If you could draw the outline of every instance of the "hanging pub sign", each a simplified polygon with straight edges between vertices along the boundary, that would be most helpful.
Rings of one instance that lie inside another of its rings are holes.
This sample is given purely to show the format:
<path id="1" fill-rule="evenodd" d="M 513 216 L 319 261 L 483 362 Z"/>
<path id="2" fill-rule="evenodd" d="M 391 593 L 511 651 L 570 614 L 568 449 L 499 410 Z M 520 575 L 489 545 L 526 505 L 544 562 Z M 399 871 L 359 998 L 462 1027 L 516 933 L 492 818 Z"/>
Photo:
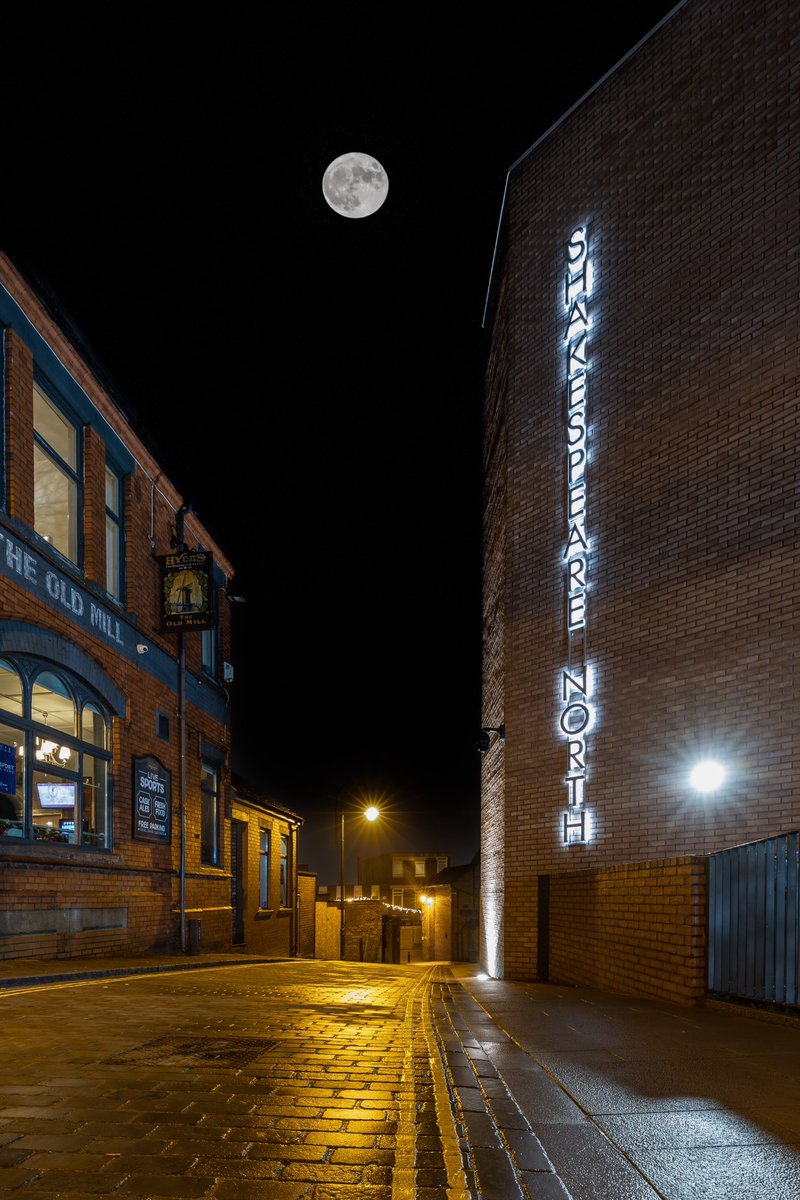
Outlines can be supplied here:
<path id="1" fill-rule="evenodd" d="M 213 628 L 214 622 L 213 554 L 203 551 L 184 551 L 159 557 L 161 576 L 161 629 L 166 630 L 201 630 Z"/>
<path id="2" fill-rule="evenodd" d="M 169 844 L 171 840 L 171 774 L 154 756 L 133 759 L 133 838 Z"/>

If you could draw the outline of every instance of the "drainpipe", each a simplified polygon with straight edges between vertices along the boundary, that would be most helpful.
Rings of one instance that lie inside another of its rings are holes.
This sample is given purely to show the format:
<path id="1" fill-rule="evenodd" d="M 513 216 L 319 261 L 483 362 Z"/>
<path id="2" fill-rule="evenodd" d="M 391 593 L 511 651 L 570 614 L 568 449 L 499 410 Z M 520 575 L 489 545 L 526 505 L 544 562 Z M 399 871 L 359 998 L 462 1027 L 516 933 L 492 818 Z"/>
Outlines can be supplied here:
<path id="1" fill-rule="evenodd" d="M 182 952 L 186 953 L 186 899 L 185 895 L 186 875 L 186 721 L 185 678 L 186 664 L 184 631 L 180 630 L 178 635 L 179 639 L 179 744 L 180 748 L 179 771 L 180 804 L 181 808 L 180 837 L 180 947 Z"/>
<path id="2" fill-rule="evenodd" d="M 185 681 L 186 669 L 185 634 L 182 628 L 178 634 L 179 658 L 178 702 L 179 736 L 179 785 L 181 816 L 180 829 L 180 948 L 183 953 L 187 951 L 186 908 L 186 839 L 187 833 L 186 810 L 186 708 Z M 191 511 L 191 505 L 183 504 L 176 514 L 176 548 L 181 552 L 185 552 L 184 522 L 186 513 Z"/>

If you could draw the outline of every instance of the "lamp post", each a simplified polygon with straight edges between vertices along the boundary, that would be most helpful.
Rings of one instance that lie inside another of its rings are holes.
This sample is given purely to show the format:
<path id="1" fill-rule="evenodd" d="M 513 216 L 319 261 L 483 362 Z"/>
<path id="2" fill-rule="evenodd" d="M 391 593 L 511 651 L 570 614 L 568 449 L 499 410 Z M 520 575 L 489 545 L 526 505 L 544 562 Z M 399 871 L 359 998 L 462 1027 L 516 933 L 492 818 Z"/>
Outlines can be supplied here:
<path id="1" fill-rule="evenodd" d="M 344 850 L 345 834 L 345 811 L 343 802 L 340 806 L 339 819 L 339 863 L 340 885 L 340 960 L 344 960 L 345 954 L 345 854 Z M 370 822 L 374 822 L 379 817 L 380 813 L 376 806 L 371 805 L 362 812 L 363 817 Z"/>

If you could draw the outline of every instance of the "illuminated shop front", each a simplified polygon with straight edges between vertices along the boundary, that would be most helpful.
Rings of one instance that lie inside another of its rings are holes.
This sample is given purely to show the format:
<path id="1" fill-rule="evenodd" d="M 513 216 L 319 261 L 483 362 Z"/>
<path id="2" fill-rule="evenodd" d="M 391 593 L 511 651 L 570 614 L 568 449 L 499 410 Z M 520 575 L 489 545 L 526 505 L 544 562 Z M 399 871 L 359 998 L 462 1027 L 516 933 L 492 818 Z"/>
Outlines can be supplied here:
<path id="1" fill-rule="evenodd" d="M 785 248 L 800 244 L 800 146 L 789 130 L 790 99 L 800 83 L 790 49 L 796 17 L 788 0 L 755 9 L 728 0 L 685 0 L 510 168 L 485 313 L 492 340 L 487 374 L 482 726 L 506 735 L 489 742 L 482 757 L 482 962 L 491 975 L 574 983 L 687 1002 L 709 991 L 800 1003 L 797 831 L 800 827 L 800 787 L 794 754 L 799 718 L 790 683 L 800 651 L 795 608 L 800 575 L 797 467 L 800 445 L 796 272 Z M 765 964 L 745 992 L 737 981 L 735 962 Z M 777 934 L 765 913 L 781 913 L 785 936 Z"/>
<path id="2" fill-rule="evenodd" d="M 230 856 L 230 734 L 226 685 L 232 677 L 228 591 L 232 567 L 133 430 L 125 414 L 63 331 L 63 324 L 7 259 L 0 254 L 0 317 L 3 416 L 0 464 L 0 890 L 0 957 L 63 957 L 187 948 L 188 923 L 197 922 L 207 949 L 230 948 L 233 937 Z M 194 581 L 171 625 L 165 615 L 162 567 L 170 559 Z"/>

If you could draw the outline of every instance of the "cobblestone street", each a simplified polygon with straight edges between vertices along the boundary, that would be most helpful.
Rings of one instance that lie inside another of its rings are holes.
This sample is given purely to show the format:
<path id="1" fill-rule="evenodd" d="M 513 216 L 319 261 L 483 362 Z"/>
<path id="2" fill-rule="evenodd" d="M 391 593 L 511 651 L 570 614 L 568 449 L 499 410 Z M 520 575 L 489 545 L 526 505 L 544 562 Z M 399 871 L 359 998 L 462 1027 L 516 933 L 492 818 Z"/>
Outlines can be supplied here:
<path id="1" fill-rule="evenodd" d="M 430 1011 L 431 991 L 441 968 L 295 961 L 123 978 L 51 983 L 0 992 L 6 1053 L 0 1074 L 0 1195 L 51 1200 L 112 1194 L 121 1197 L 206 1197 L 222 1200 L 386 1200 L 455 1200 L 470 1195 Z"/>

